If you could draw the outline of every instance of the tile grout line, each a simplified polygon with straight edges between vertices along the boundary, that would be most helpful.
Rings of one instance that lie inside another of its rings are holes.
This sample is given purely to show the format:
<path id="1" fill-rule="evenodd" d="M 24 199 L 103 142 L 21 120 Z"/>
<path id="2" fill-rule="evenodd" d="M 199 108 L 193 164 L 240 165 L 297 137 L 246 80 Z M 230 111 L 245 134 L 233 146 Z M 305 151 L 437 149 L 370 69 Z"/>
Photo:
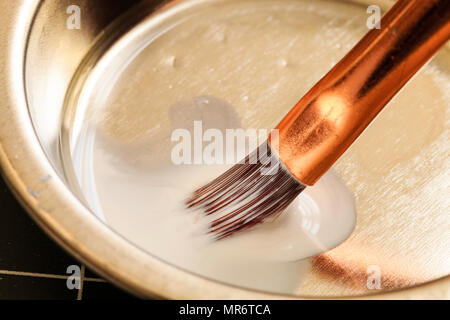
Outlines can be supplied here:
<path id="1" fill-rule="evenodd" d="M 77 300 L 82 300 L 83 290 L 84 283 L 85 277 L 85 266 L 83 263 L 81 266 L 80 282 L 80 286 L 78 290 L 77 296 Z"/>
<path id="2" fill-rule="evenodd" d="M 5 275 L 23 276 L 28 277 L 46 278 L 55 279 L 67 279 L 68 277 L 69 276 L 63 275 L 47 274 L 41 273 L 23 272 L 19 271 L 1 270 L 0 269 L 0 274 Z"/>
<path id="3" fill-rule="evenodd" d="M 61 279 L 65 280 L 69 277 L 68 275 L 64 275 L 48 274 L 42 273 L 24 272 L 18 271 L 4 270 L 0 270 L 0 275 L 9 275 L 18 276 L 33 277 L 42 278 L 57 279 Z M 84 278 L 84 281 L 91 282 L 107 282 L 106 280 L 99 278 L 91 278 L 88 277 Z"/>

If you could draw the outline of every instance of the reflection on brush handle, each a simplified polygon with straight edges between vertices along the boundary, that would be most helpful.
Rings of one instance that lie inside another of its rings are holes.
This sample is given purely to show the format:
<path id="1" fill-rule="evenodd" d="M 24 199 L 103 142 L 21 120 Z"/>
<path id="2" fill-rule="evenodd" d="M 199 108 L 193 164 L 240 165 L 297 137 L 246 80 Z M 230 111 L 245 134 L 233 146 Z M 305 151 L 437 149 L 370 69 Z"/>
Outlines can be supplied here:
<path id="1" fill-rule="evenodd" d="M 272 149 L 278 153 L 281 160 L 295 177 L 304 185 L 313 185 L 334 163 L 356 139 L 382 109 L 421 67 L 450 39 L 450 0 L 399 0 L 381 19 L 381 29 L 373 29 L 322 79 L 308 92 L 278 125 L 279 141 L 271 140 Z"/>

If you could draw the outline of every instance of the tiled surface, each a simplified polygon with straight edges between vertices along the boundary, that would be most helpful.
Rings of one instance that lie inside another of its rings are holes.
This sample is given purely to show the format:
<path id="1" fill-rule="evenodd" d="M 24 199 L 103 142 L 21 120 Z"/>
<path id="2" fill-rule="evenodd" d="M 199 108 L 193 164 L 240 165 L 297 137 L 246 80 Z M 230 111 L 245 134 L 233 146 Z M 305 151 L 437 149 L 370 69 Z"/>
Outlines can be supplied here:
<path id="1" fill-rule="evenodd" d="M 77 290 L 67 290 L 66 281 L 61 279 L 34 277 L 10 275 L 4 275 L 0 274 L 0 299 L 51 299 L 72 300 L 77 299 L 78 294 Z"/>
<path id="2" fill-rule="evenodd" d="M 133 299 L 133 297 L 103 280 L 94 273 L 88 270 L 57 246 L 32 220 L 15 199 L 0 176 L 0 299 Z M 67 268 L 72 265 L 78 266 L 81 272 L 78 282 L 79 288 L 69 289 L 68 285 L 72 278 L 67 278 L 74 273 L 67 273 Z"/>

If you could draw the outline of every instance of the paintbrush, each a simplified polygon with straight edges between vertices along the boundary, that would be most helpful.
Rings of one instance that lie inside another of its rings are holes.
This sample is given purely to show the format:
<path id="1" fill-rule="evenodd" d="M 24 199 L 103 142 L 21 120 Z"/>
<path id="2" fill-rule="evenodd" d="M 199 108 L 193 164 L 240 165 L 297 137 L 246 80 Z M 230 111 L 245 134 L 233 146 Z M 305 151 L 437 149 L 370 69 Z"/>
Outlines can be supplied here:
<path id="1" fill-rule="evenodd" d="M 284 118 L 263 144 L 240 162 L 211 182 L 195 191 L 186 202 L 188 208 L 199 209 L 207 215 L 215 215 L 211 223 L 209 232 L 219 239 L 241 232 L 278 215 L 308 186 L 312 186 L 333 164 L 357 138 L 383 108 L 411 78 L 450 39 L 450 0 L 398 0 L 381 20 L 379 29 L 371 29 L 343 59 L 314 86 Z"/>

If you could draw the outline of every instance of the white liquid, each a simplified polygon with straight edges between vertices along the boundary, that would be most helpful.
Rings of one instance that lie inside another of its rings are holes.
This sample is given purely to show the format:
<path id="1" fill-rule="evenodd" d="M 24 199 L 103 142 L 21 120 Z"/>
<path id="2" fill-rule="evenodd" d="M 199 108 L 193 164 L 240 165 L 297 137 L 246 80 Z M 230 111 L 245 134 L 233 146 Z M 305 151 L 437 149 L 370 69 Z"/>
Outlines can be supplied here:
<path id="1" fill-rule="evenodd" d="M 209 277 L 238 285 L 283 292 L 293 292 L 301 279 L 302 272 L 309 264 L 297 261 L 336 247 L 349 236 L 355 225 L 355 209 L 352 195 L 332 172 L 326 174 L 314 187 L 308 188 L 298 197 L 282 215 L 275 220 L 261 225 L 251 230 L 220 241 L 214 241 L 207 234 L 209 220 L 200 213 L 188 211 L 183 203 L 195 189 L 205 184 L 226 170 L 228 166 L 186 165 L 178 166 L 163 162 L 146 171 L 138 169 L 123 160 L 130 152 L 129 146 L 117 145 L 113 148 L 95 128 L 86 127 L 86 131 L 78 142 L 79 147 L 74 155 L 74 165 L 87 201 L 97 215 L 126 238 L 160 258 L 175 265 Z M 133 150 L 130 154 L 137 154 L 140 150 Z"/>
<path id="2" fill-rule="evenodd" d="M 229 166 L 174 166 L 170 160 L 170 150 L 176 144 L 169 141 L 172 129 L 183 128 L 191 129 L 194 120 L 202 120 L 204 127 L 223 130 L 229 128 L 270 128 L 292 107 L 301 94 L 301 90 L 286 96 L 300 70 L 289 56 L 302 50 L 296 49 L 282 58 L 276 49 L 262 55 L 257 28 L 263 24 L 262 34 L 271 31 L 280 48 L 286 48 L 288 43 L 295 47 L 298 36 L 295 30 L 295 1 L 287 1 L 280 7 L 274 2 L 267 1 L 256 7 L 250 1 L 237 6 L 226 6 L 220 11 L 209 9 L 203 15 L 214 22 L 219 14 L 222 18 L 217 23 L 195 18 L 171 29 L 152 41 L 136 56 L 120 65 L 120 71 L 105 66 L 105 74 L 111 73 L 109 83 L 94 74 L 90 91 L 81 95 L 79 109 L 87 112 L 78 112 L 71 146 L 73 166 L 84 198 L 94 213 L 118 233 L 155 256 L 184 269 L 215 279 L 236 285 L 279 292 L 295 292 L 310 264 L 306 258 L 336 247 L 346 239 L 354 229 L 356 216 L 353 196 L 332 172 L 327 173 L 314 187 L 307 188 L 278 219 L 216 243 L 207 234 L 207 218 L 185 209 L 184 202 L 193 191 L 225 171 Z M 315 33 L 307 33 L 303 41 L 315 42 Z M 216 58 L 218 45 L 222 47 L 225 57 Z M 271 57 L 274 66 L 267 70 L 267 61 Z M 325 70 L 330 67 L 328 62 L 318 68 Z M 311 18 L 307 23 L 312 28 L 315 20 Z M 304 3 L 300 1 L 298 10 L 303 10 Z M 243 67 L 242 76 L 235 71 Z M 235 78 L 228 79 L 233 70 Z M 241 84 L 247 78 L 248 86 Z M 94 96 L 106 92 L 107 96 Z M 210 98 L 205 105 L 205 95 Z M 318 74 L 309 76 L 315 80 Z"/>
<path id="3" fill-rule="evenodd" d="M 183 209 L 181 203 L 191 191 L 226 168 L 174 167 L 170 165 L 171 133 L 174 128 L 191 128 L 194 120 L 201 119 L 214 128 L 273 128 L 306 91 L 323 76 L 367 31 L 367 7 L 345 1 L 275 0 L 180 1 L 162 15 L 157 16 L 106 53 L 97 65 L 91 69 L 75 106 L 74 119 L 67 113 L 69 133 L 62 144 L 69 149 L 78 177 L 72 181 L 80 185 L 83 195 L 92 211 L 122 236 L 153 254 L 176 265 L 210 277 L 248 287 L 315 296 L 372 293 L 361 280 L 356 288 L 354 279 L 366 279 L 368 266 L 379 266 L 386 289 L 395 289 L 447 276 L 450 270 L 449 247 L 449 167 L 448 155 L 450 98 L 449 51 L 446 47 L 397 95 L 335 165 L 333 169 L 355 196 L 359 222 L 350 238 L 320 259 L 293 260 L 324 250 L 344 240 L 354 225 L 352 197 L 331 172 L 316 187 L 308 189 L 279 220 L 221 243 L 212 243 L 203 235 L 205 219 Z M 213 102 L 208 108 L 192 102 L 208 95 Z"/>

